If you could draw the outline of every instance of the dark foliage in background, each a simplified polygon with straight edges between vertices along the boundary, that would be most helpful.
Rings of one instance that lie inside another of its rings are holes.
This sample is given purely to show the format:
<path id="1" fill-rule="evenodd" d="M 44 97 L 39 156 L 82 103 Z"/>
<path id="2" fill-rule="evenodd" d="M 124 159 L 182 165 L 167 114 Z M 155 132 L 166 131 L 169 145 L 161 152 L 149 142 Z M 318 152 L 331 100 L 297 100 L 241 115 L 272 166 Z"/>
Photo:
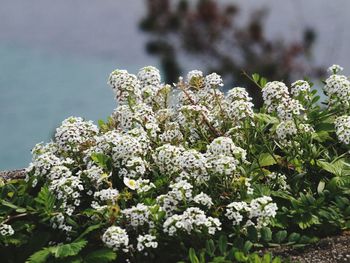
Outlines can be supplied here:
<path id="1" fill-rule="evenodd" d="M 279 39 L 269 40 L 264 30 L 264 20 L 267 14 L 266 10 L 255 10 L 244 24 L 239 19 L 240 7 L 234 3 L 226 4 L 211 0 L 188 1 L 184 0 L 177 1 L 161 0 L 147 0 L 147 13 L 140 23 L 140 28 L 150 36 L 146 48 L 148 53 L 159 57 L 161 66 L 165 76 L 165 81 L 169 83 L 176 82 L 177 76 L 181 75 L 183 70 L 190 63 L 199 62 L 195 64 L 206 65 L 201 69 L 207 72 L 215 71 L 238 86 L 246 87 L 255 100 L 255 104 L 260 104 L 261 100 L 257 88 L 243 75 L 242 71 L 249 73 L 259 72 L 268 79 L 282 80 L 286 82 L 292 81 L 294 75 L 302 76 L 306 75 L 319 77 L 324 72 L 319 68 L 313 66 L 311 59 L 312 49 L 317 36 L 311 28 L 305 28 L 301 42 L 294 41 L 287 43 Z"/>

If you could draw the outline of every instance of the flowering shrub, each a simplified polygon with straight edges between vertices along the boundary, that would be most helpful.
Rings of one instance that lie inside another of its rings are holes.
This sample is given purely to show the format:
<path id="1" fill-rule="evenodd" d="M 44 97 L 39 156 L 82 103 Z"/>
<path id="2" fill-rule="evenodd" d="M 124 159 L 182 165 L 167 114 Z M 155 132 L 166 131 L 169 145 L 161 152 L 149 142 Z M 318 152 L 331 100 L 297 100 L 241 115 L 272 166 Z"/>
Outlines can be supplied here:
<path id="1" fill-rule="evenodd" d="M 264 105 L 261 109 L 255 109 L 245 88 L 235 87 L 224 94 L 220 89 L 223 85 L 222 79 L 216 72 L 206 76 L 198 70 L 192 71 L 173 86 L 162 83 L 158 69 L 151 67 L 142 68 L 136 76 L 124 70 L 114 70 L 107 81 L 114 91 L 118 106 L 107 122 L 99 121 L 99 127 L 78 117 L 68 117 L 57 130 L 53 142 L 37 144 L 33 150 L 33 159 L 28 168 L 25 180 L 11 180 L 1 184 L 0 223 L 0 254 L 9 262 L 110 262 L 118 258 L 118 262 L 176 262 L 180 260 L 199 262 L 214 260 L 248 261 L 259 256 L 246 257 L 245 254 L 257 248 L 284 243 L 301 246 L 316 240 L 320 236 L 335 233 L 350 227 L 350 158 L 350 111 L 349 106 L 350 83 L 346 77 L 338 74 L 343 69 L 335 64 L 330 69 L 332 75 L 325 81 L 324 91 L 328 99 L 321 103 L 310 81 L 296 80 L 289 89 L 286 84 L 277 81 L 269 82 L 255 73 L 251 78 L 262 90 Z"/>

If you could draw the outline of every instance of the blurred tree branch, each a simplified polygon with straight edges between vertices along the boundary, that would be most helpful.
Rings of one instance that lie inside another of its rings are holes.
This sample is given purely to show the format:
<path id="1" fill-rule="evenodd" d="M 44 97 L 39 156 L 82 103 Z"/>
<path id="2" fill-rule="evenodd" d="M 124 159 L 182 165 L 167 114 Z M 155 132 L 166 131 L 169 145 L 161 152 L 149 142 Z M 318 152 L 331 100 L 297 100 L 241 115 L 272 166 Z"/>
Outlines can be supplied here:
<path id="1" fill-rule="evenodd" d="M 140 23 L 140 27 L 143 31 L 148 33 L 150 38 L 146 47 L 148 53 L 158 56 L 167 82 L 176 82 L 178 77 L 182 72 L 184 68 L 195 61 L 205 66 L 204 71 L 214 71 L 220 74 L 226 79 L 234 81 L 235 85 L 246 87 L 257 103 L 261 102 L 257 88 L 243 75 L 242 71 L 250 73 L 257 72 L 267 78 L 280 80 L 289 81 L 296 75 L 300 76 L 309 75 L 319 77 L 324 71 L 312 65 L 311 57 L 313 45 L 316 39 L 316 34 L 311 28 L 305 28 L 302 41 L 287 43 L 281 40 L 270 40 L 266 37 L 263 23 L 267 13 L 266 9 L 257 10 L 250 16 L 245 24 L 239 21 L 239 6 L 235 4 L 221 4 L 217 1 L 211 0 L 198 0 L 194 1 L 180 0 L 173 1 L 167 0 L 146 0 L 147 13 Z"/>

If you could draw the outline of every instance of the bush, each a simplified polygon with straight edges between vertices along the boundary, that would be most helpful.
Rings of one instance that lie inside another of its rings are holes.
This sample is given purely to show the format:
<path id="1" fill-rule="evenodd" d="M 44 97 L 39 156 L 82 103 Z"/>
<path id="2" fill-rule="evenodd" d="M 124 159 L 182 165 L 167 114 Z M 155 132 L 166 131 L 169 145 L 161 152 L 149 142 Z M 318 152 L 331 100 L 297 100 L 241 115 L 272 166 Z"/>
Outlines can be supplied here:
<path id="1" fill-rule="evenodd" d="M 328 99 L 322 103 L 310 81 L 298 80 L 292 84 L 290 89 L 282 82 L 270 82 L 256 74 L 249 78 L 263 90 L 264 106 L 256 110 L 244 88 L 236 87 L 224 94 L 219 90 L 223 85 L 221 77 L 215 73 L 205 76 L 199 71 L 192 71 L 173 86 L 161 83 L 159 71 L 152 67 L 145 67 L 135 76 L 121 69 L 112 72 L 108 81 L 115 93 L 118 106 L 107 122 L 99 121 L 99 127 L 78 117 L 69 117 L 57 130 L 53 142 L 34 146 L 32 163 L 28 166 L 26 180 L 16 179 L 2 182 L 0 190 L 0 254 L 5 262 L 132 262 L 281 262 L 269 254 L 259 255 L 253 252 L 262 248 L 283 245 L 299 247 L 316 241 L 319 237 L 337 233 L 350 227 L 350 164 L 349 154 L 350 132 L 350 83 L 346 77 L 339 74 L 341 68 L 335 65 L 330 68 L 331 75 L 325 82 L 324 91 Z"/>

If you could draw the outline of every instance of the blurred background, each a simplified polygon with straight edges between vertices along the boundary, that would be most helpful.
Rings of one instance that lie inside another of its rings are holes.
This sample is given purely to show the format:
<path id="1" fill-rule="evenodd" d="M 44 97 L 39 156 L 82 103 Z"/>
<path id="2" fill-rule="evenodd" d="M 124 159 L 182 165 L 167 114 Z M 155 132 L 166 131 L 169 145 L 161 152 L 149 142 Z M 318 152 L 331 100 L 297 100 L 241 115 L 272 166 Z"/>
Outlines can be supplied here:
<path id="1" fill-rule="evenodd" d="M 62 0 L 58 1 L 36 0 L 0 0 L 0 170 L 22 168 L 27 166 L 31 158 L 30 150 L 39 141 L 49 141 L 60 122 L 67 117 L 74 115 L 93 120 L 106 119 L 115 107 L 113 95 L 106 83 L 109 73 L 116 68 L 126 69 L 134 74 L 143 66 L 152 65 L 160 68 L 164 81 L 174 82 L 178 75 L 192 69 L 199 69 L 205 72 L 216 71 L 224 76 L 226 89 L 240 85 L 248 88 L 257 104 L 262 103 L 256 90 L 242 75 L 242 71 L 249 73 L 257 72 L 269 79 L 282 80 L 288 84 L 307 75 L 313 78 L 324 76 L 326 67 L 334 63 L 343 66 L 347 75 L 350 68 L 350 32 L 348 28 L 350 24 L 350 0 L 283 0 L 230 0 L 99 0 Z"/>

